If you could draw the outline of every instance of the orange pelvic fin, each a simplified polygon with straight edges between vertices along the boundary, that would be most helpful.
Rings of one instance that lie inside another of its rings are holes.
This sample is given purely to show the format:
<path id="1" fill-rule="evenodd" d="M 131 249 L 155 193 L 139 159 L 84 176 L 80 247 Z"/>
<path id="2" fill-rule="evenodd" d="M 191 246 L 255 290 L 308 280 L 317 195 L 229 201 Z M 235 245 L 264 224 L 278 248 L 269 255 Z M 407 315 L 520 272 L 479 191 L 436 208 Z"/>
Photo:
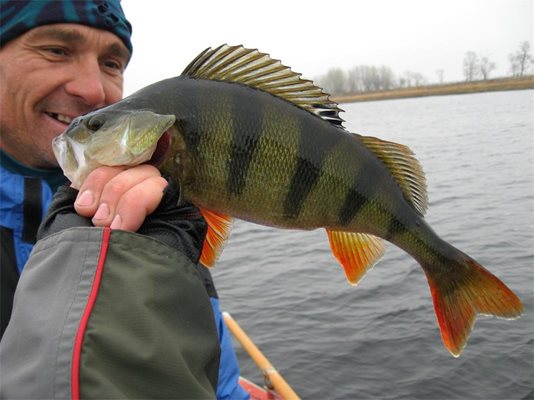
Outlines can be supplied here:
<path id="1" fill-rule="evenodd" d="M 331 248 L 334 255 L 343 268 L 347 278 L 351 284 L 356 285 L 366 273 L 380 258 L 384 254 L 385 246 L 382 240 L 372 235 L 359 233 L 327 230 L 327 232 Z"/>
<path id="2" fill-rule="evenodd" d="M 209 267 L 213 266 L 220 254 L 228 238 L 233 222 L 233 218 L 229 216 L 221 214 L 202 208 L 200 211 L 207 223 L 208 227 L 206 237 L 204 241 L 200 261 L 202 264 Z"/>
<path id="3" fill-rule="evenodd" d="M 431 273 L 432 269 L 424 268 L 429 282 L 436 314 L 443 342 L 446 347 L 453 356 L 458 357 L 465 346 L 477 314 L 490 315 L 507 319 L 513 319 L 519 317 L 523 310 L 523 306 L 519 298 L 501 281 L 474 260 L 465 255 L 466 259 L 463 264 L 448 273 Z"/>

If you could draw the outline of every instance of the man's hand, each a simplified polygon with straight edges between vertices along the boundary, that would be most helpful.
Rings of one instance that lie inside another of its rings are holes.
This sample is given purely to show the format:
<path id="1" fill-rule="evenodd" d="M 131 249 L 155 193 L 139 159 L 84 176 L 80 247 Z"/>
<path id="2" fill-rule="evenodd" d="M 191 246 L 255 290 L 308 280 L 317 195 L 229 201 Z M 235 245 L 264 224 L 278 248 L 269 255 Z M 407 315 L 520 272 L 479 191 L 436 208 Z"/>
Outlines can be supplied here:
<path id="1" fill-rule="evenodd" d="M 168 183 L 156 168 L 150 165 L 145 164 L 127 169 L 120 167 L 99 167 L 90 174 L 82 185 L 75 203 L 75 209 L 79 215 L 90 218 L 95 226 L 110 226 L 114 229 L 120 229 L 132 231 L 137 231 L 144 221 L 146 216 L 152 213 L 160 203 L 163 196 L 163 192 Z"/>

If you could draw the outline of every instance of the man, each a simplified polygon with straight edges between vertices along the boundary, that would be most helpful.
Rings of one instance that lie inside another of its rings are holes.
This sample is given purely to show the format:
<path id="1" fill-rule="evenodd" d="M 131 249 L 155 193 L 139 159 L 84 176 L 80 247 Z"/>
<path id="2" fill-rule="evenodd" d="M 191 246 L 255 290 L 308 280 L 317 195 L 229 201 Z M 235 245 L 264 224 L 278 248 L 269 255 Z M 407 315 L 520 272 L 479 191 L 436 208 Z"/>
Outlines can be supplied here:
<path id="1" fill-rule="evenodd" d="M 36 238 L 37 229 L 50 203 L 53 194 L 65 180 L 52 153 L 51 140 L 63 131 L 72 119 L 91 110 L 111 104 L 122 97 L 123 73 L 130 58 L 132 49 L 130 40 L 131 28 L 117 0 L 99 1 L 2 1 L 0 12 L 0 171 L 2 183 L 0 198 L 0 220 L 2 240 L 1 266 L 2 300 L 0 317 L 2 334 L 10 318 L 13 297 L 19 276 L 25 265 Z M 90 218 L 94 226 L 131 231 L 137 231 L 148 216 L 158 208 L 168 183 L 153 166 L 144 165 L 129 169 L 102 167 L 93 172 L 81 187 L 74 206 L 80 216 Z M 222 344 L 222 355 L 217 397 L 243 397 L 243 393 L 237 384 L 237 366 L 227 331 L 221 321 L 217 300 L 211 299 Z"/>

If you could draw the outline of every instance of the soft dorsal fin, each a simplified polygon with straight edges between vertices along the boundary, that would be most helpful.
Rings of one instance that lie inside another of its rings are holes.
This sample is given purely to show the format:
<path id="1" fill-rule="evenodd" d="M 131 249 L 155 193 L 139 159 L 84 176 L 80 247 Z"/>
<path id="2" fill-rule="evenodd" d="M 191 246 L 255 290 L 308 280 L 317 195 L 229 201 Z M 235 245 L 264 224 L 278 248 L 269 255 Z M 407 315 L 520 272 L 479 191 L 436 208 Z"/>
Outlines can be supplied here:
<path id="1" fill-rule="evenodd" d="M 406 146 L 372 137 L 359 136 L 365 146 L 373 152 L 387 167 L 401 188 L 407 200 L 420 215 L 424 215 L 428 206 L 428 197 L 426 187 L 426 181 L 424 173 L 420 164 L 414 156 L 413 152 Z"/>
<path id="2" fill-rule="evenodd" d="M 301 78 L 301 74 L 293 72 L 290 68 L 285 66 L 278 60 L 271 59 L 268 54 L 262 53 L 255 49 L 246 49 L 242 46 L 229 46 L 225 44 L 214 49 L 208 48 L 198 55 L 185 69 L 182 74 L 190 77 L 239 83 L 245 85 L 262 90 L 284 99 L 324 119 L 337 126 L 342 127 L 343 120 L 339 116 L 341 110 L 336 103 L 330 100 L 329 95 L 320 88 L 314 85 L 312 81 Z"/>

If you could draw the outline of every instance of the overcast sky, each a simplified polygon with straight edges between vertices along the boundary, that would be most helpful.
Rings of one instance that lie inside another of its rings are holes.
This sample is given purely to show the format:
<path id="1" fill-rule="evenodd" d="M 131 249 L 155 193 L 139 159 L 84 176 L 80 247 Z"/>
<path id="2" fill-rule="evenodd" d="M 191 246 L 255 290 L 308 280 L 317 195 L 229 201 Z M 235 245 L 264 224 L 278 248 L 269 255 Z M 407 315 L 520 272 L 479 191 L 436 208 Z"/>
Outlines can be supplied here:
<path id="1" fill-rule="evenodd" d="M 463 80 L 462 64 L 466 51 L 474 51 L 480 56 L 487 56 L 498 65 L 491 77 L 507 75 L 509 70 L 508 55 L 518 49 L 520 42 L 529 40 L 534 53 L 534 0 L 319 0 L 269 0 L 265 1 L 243 0 L 196 0 L 192 1 L 160 0 L 122 0 L 122 6 L 133 27 L 134 55 L 126 73 L 125 95 L 158 80 L 178 75 L 201 50 L 224 43 L 232 45 L 240 44 L 266 52 L 309 79 L 325 74 L 330 68 L 339 67 L 347 70 L 356 65 L 387 65 L 398 76 L 406 71 L 421 72 L 429 82 L 438 82 L 437 70 L 444 70 L 444 81 Z"/>

